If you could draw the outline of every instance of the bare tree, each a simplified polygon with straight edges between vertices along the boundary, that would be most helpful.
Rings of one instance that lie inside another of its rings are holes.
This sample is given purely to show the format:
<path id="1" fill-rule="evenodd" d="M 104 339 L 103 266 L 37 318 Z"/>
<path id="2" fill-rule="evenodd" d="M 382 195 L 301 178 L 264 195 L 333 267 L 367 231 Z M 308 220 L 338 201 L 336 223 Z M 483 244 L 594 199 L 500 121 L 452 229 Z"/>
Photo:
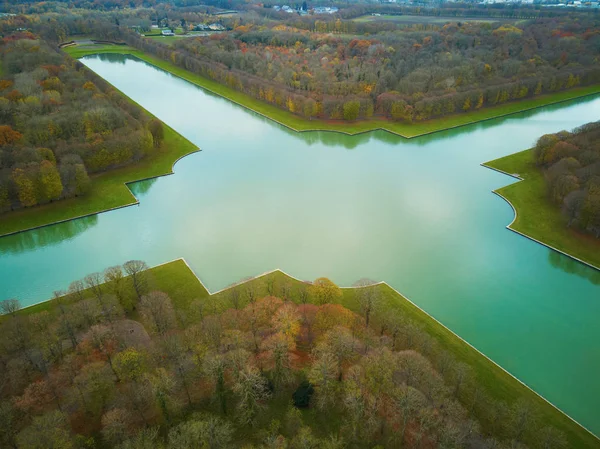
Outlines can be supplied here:
<path id="1" fill-rule="evenodd" d="M 122 291 L 124 275 L 122 267 L 117 265 L 110 267 L 105 270 L 103 275 L 104 281 L 113 293 L 121 303 L 123 302 Z"/>
<path id="2" fill-rule="evenodd" d="M 235 283 L 229 290 L 228 292 L 229 300 L 231 304 L 231 305 L 234 309 L 239 310 L 241 306 L 241 293 L 239 289 Z"/>
<path id="3" fill-rule="evenodd" d="M 101 325 L 95 325 L 90 328 L 83 341 L 86 344 L 92 349 L 103 356 L 104 359 L 108 362 L 111 369 L 117 380 L 120 381 L 120 377 L 115 369 L 113 359 L 113 355 L 117 353 L 120 345 L 117 336 L 109 327 Z"/>
<path id="4" fill-rule="evenodd" d="M 68 288 L 67 293 L 76 297 L 76 298 L 79 302 L 85 298 L 84 294 L 85 288 L 84 282 L 80 280 L 76 280 L 71 283 Z"/>
<path id="5" fill-rule="evenodd" d="M 164 293 L 160 292 L 150 292 L 150 293 L 142 297 L 140 304 L 140 312 L 149 328 L 154 332 L 162 335 L 168 330 L 176 326 L 176 321 L 174 309 L 170 297 Z"/>
<path id="6" fill-rule="evenodd" d="M 227 415 L 227 403 L 225 381 L 225 371 L 227 367 L 226 359 L 221 354 L 208 354 L 203 363 L 203 371 L 214 384 L 215 394 L 214 393 L 215 398 L 219 403 L 222 414 Z"/>
<path id="7" fill-rule="evenodd" d="M 530 403 L 523 399 L 518 399 L 511 408 L 510 419 L 511 431 L 513 439 L 517 442 L 522 442 L 527 432 L 534 428 L 537 420 L 534 411 Z"/>
<path id="8" fill-rule="evenodd" d="M 309 281 L 303 281 L 301 285 L 298 288 L 298 296 L 301 304 L 307 304 L 309 299 L 309 288 L 312 283 Z"/>
<path id="9" fill-rule="evenodd" d="M 148 267 L 146 263 L 142 261 L 138 260 L 131 260 L 122 265 L 125 272 L 130 278 L 135 292 L 139 300 L 141 300 L 147 289 L 148 279 L 147 280 L 148 274 L 147 273 Z"/>
<path id="10" fill-rule="evenodd" d="M 192 406 L 192 400 L 190 390 L 191 377 L 194 368 L 194 364 L 181 338 L 177 335 L 168 335 L 161 342 L 161 348 L 167 359 L 173 365 L 177 379 L 185 391 L 188 405 Z"/>
<path id="11" fill-rule="evenodd" d="M 247 366 L 240 374 L 238 380 L 234 386 L 233 390 L 238 399 L 238 403 L 237 407 L 238 413 L 238 418 L 241 423 L 247 425 L 253 425 L 257 416 L 264 406 L 264 402 L 270 395 L 267 384 L 267 380 L 262 376 L 258 369 L 252 366 Z"/>
<path id="12" fill-rule="evenodd" d="M 92 292 L 97 298 L 100 303 L 102 302 L 102 289 L 101 287 L 103 282 L 103 278 L 101 274 L 97 272 L 86 275 L 83 280 L 86 287 L 92 291 Z"/>
<path id="13" fill-rule="evenodd" d="M 17 312 L 21 309 L 21 305 L 19 301 L 16 299 L 7 299 L 0 302 L 0 310 L 3 314 L 8 315 L 12 315 L 10 316 L 15 317 Z"/>
<path id="14" fill-rule="evenodd" d="M 54 291 L 53 294 L 54 301 L 57 303 L 60 314 L 59 317 L 59 321 L 63 330 L 67 335 L 70 340 L 73 347 L 76 347 L 78 343 L 78 340 L 76 336 L 76 323 L 74 322 L 73 315 L 68 309 L 65 303 L 65 296 L 64 291 Z"/>
<path id="15" fill-rule="evenodd" d="M 379 305 L 381 297 L 379 289 L 375 286 L 377 282 L 371 279 L 363 278 L 353 284 L 355 288 L 355 294 L 365 318 L 366 327 L 369 327 L 370 319 L 373 312 Z"/>

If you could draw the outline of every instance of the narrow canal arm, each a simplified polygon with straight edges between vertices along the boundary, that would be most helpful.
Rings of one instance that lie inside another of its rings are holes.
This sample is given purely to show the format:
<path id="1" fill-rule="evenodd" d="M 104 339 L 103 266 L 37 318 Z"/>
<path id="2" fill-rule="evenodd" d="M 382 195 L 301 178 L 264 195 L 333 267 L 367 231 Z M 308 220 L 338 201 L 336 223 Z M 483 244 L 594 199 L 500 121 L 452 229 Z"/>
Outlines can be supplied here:
<path id="1" fill-rule="evenodd" d="M 466 113 L 452 115 L 420 122 L 406 123 L 377 118 L 352 122 L 316 120 L 309 120 L 256 99 L 222 84 L 195 74 L 172 63 L 128 46 L 87 44 L 85 45 L 74 45 L 64 48 L 65 52 L 76 58 L 103 53 L 113 53 L 133 56 L 194 84 L 208 91 L 225 98 L 296 132 L 329 131 L 353 135 L 379 130 L 386 131 L 408 139 L 503 117 L 510 115 L 576 99 L 600 94 L 600 85 L 586 86 L 524 100 L 515 101 Z"/>

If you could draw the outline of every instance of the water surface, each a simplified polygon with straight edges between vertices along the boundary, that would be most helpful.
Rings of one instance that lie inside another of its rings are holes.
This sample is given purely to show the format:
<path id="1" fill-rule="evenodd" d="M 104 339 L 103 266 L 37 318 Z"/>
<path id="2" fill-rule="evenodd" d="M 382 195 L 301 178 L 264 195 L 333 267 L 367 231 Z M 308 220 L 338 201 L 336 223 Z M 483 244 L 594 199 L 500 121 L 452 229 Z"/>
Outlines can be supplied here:
<path id="1" fill-rule="evenodd" d="M 25 305 L 41 301 L 76 278 L 134 258 L 155 265 L 183 256 L 212 292 L 240 279 L 278 268 L 305 280 L 325 275 L 344 287 L 363 277 L 386 281 L 461 336 L 594 432 L 600 433 L 600 277 L 598 273 L 504 228 L 514 217 L 509 205 L 490 191 L 515 181 L 478 164 L 530 147 L 538 136 L 597 120 L 600 115 L 600 99 L 583 100 L 409 140 L 381 131 L 352 137 L 329 132 L 295 133 L 169 74 L 130 57 L 105 55 L 84 58 L 82 62 L 204 150 L 178 161 L 174 175 L 131 185 L 142 204 L 0 239 L 0 297 L 18 297 Z"/>

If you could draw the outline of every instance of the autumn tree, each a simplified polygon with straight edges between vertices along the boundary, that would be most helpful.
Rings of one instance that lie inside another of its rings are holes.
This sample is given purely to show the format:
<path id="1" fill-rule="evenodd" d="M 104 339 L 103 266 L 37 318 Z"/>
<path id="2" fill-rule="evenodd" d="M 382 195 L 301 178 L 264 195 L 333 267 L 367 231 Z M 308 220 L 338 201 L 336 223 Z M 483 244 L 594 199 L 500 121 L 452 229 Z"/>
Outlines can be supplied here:
<path id="1" fill-rule="evenodd" d="M 174 309 L 170 297 L 164 293 L 155 291 L 156 292 L 151 292 L 141 298 L 140 305 L 140 312 L 144 320 L 146 325 L 151 331 L 162 335 L 167 331 L 176 326 L 176 321 Z"/>
<path id="2" fill-rule="evenodd" d="M 12 173 L 12 178 L 16 186 L 18 193 L 18 198 L 22 205 L 26 207 L 30 207 L 36 205 L 38 202 L 37 194 L 34 182 L 27 174 L 23 168 L 15 168 Z"/>
<path id="3" fill-rule="evenodd" d="M 343 108 L 343 116 L 344 120 L 349 121 L 354 121 L 358 118 L 360 110 L 360 102 L 352 100 L 354 101 L 348 101 L 344 103 Z"/>
<path id="4" fill-rule="evenodd" d="M 0 125 L 0 146 L 4 146 L 11 145 L 19 141 L 23 136 L 20 132 L 13 130 L 11 126 L 7 125 Z"/>
<path id="5" fill-rule="evenodd" d="M 93 358 L 107 361 L 111 370 L 118 381 L 122 379 L 119 374 L 118 367 L 115 363 L 115 356 L 119 349 L 120 343 L 116 335 L 112 329 L 103 325 L 96 325 L 91 327 L 83 338 L 81 350 L 88 353 Z"/>
<path id="6" fill-rule="evenodd" d="M 60 176 L 55 164 L 49 161 L 45 160 L 40 163 L 40 182 L 42 189 L 42 195 L 43 201 L 51 201 L 59 199 L 63 191 L 63 187 Z"/>
<path id="7" fill-rule="evenodd" d="M 330 280 L 326 278 L 317 278 L 310 287 L 310 292 L 317 304 L 322 304 L 333 303 L 342 296 L 342 292 L 340 288 Z"/>

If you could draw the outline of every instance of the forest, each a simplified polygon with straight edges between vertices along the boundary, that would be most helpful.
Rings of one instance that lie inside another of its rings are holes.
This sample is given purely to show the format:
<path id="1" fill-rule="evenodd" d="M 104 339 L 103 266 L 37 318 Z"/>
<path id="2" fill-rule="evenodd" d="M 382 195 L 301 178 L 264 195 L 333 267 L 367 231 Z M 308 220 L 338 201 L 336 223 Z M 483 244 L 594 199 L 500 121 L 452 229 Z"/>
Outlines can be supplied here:
<path id="1" fill-rule="evenodd" d="M 411 319 L 383 307 L 379 287 L 366 278 L 357 282 L 353 294 L 361 313 L 355 313 L 337 303 L 343 291 L 327 278 L 295 285 L 269 278 L 236 284 L 218 296 L 187 301 L 154 290 L 155 280 L 143 261 L 130 261 L 72 283 L 66 292 L 56 292 L 52 303 L 36 313 L 23 313 L 16 299 L 0 302 L 5 317 L 0 317 L 0 370 L 0 446 L 23 449 L 53 448 L 248 448 L 370 448 L 374 447 L 519 448 L 567 448 L 565 435 L 536 418 L 535 408 L 524 399 L 509 404 L 490 398 L 469 365 L 459 362 Z M 479 420 L 486 421 L 485 431 Z"/>
<path id="2" fill-rule="evenodd" d="M 26 31 L 5 36 L 0 42 L 2 73 L 0 81 L 0 212 L 36 205 L 85 194 L 90 184 L 90 175 L 139 161 L 160 145 L 163 131 L 161 122 L 149 118 L 142 109 L 126 99 L 99 77 L 34 34 Z"/>
<path id="3" fill-rule="evenodd" d="M 544 170 L 548 194 L 552 201 L 560 207 L 567 220 L 567 224 L 587 232 L 600 239 L 600 122 L 594 122 L 582 126 L 570 132 L 564 131 L 554 134 L 548 134 L 539 138 L 534 148 L 534 159 L 537 166 Z"/>
<path id="4" fill-rule="evenodd" d="M 198 38 L 180 39 L 170 46 L 146 39 L 134 33 L 123 33 L 123 37 L 130 45 L 169 60 L 195 73 L 218 81 L 261 100 L 304 117 L 351 121 L 376 116 L 410 122 L 469 111 L 600 82 L 597 51 L 600 40 L 599 23 L 597 19 L 578 20 L 566 17 L 551 19 L 536 19 L 519 25 L 469 22 L 407 27 L 372 37 L 347 35 L 348 21 L 305 19 L 312 29 L 303 30 L 286 25 L 256 26 L 251 23 L 238 23 L 232 32 Z"/>

